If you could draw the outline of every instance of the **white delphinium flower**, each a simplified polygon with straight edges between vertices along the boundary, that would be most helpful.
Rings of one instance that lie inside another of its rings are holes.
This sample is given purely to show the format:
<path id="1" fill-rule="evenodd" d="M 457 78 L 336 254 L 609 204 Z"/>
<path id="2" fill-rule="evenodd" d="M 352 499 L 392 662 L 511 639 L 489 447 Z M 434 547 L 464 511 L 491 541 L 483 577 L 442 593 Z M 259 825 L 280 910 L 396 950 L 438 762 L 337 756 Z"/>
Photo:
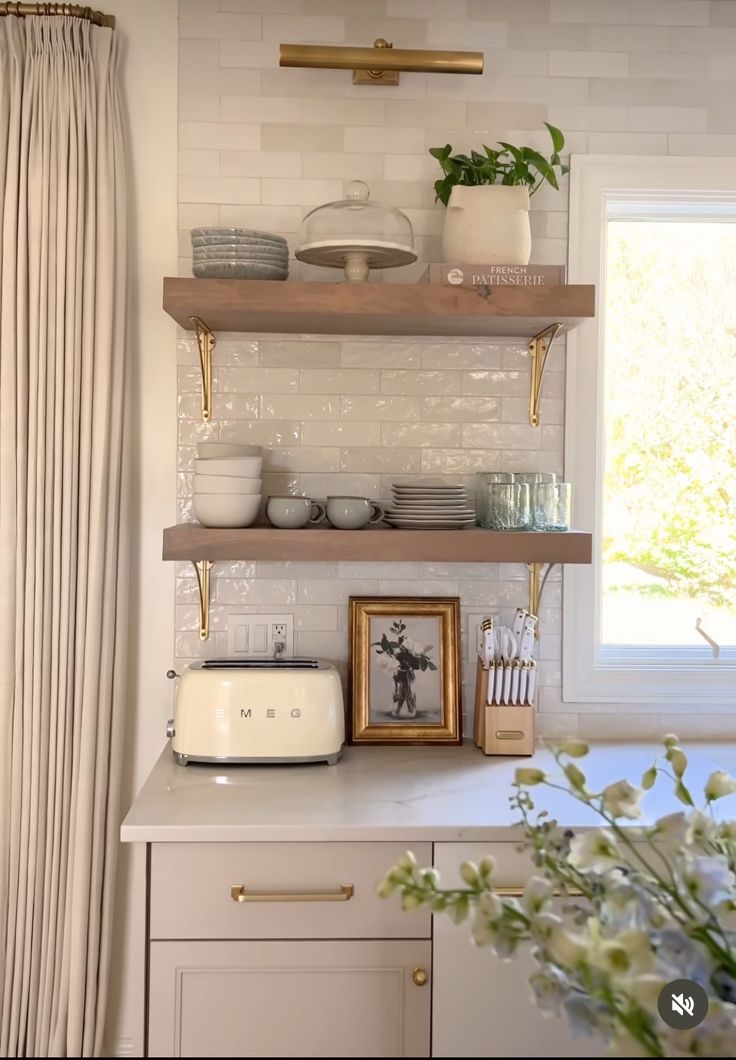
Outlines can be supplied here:
<path id="1" fill-rule="evenodd" d="M 727 861 L 722 855 L 706 856 L 688 854 L 685 858 L 682 873 L 682 878 L 688 893 L 705 907 L 704 913 L 708 916 L 712 907 L 731 898 L 734 892 L 734 878 Z"/>
<path id="2" fill-rule="evenodd" d="M 711 849 L 711 844 L 717 835 L 718 827 L 713 817 L 696 809 L 689 814 L 689 821 L 688 842 L 702 849 Z"/>
<path id="3" fill-rule="evenodd" d="M 576 836 L 571 841 L 569 860 L 571 865 L 583 872 L 605 872 L 621 863 L 622 857 L 620 850 L 614 838 L 610 833 L 600 830 L 592 830 Z"/>
<path id="4" fill-rule="evenodd" d="M 736 779 L 722 770 L 717 770 L 710 775 L 704 789 L 707 801 L 710 802 L 736 792 Z"/>
<path id="5" fill-rule="evenodd" d="M 571 988 L 568 978 L 560 970 L 549 964 L 545 964 L 532 974 L 529 979 L 529 983 L 532 989 L 537 1007 L 542 1011 L 560 1015 L 562 1011 L 562 1004 L 568 996 Z"/>
<path id="6" fill-rule="evenodd" d="M 525 886 L 522 898 L 522 906 L 527 915 L 533 916 L 541 912 L 546 908 L 553 889 L 551 884 L 548 880 L 535 876 L 529 880 Z"/>
<path id="7" fill-rule="evenodd" d="M 595 1034 L 607 1041 L 613 1037 L 613 1020 L 606 1006 L 601 1002 L 583 993 L 573 993 L 562 1004 L 571 1029 L 574 1036 Z"/>
<path id="8" fill-rule="evenodd" d="M 382 895 L 397 890 L 406 908 L 429 907 L 433 913 L 443 912 L 458 923 L 470 916 L 473 940 L 503 958 L 511 958 L 522 945 L 530 946 L 536 969 L 529 981 L 540 1009 L 564 1013 L 575 1033 L 588 1032 L 607 1040 L 611 1056 L 736 1056 L 736 821 L 716 821 L 712 803 L 736 792 L 736 780 L 720 769 L 711 774 L 705 787 L 705 812 L 695 809 L 695 799 L 686 782 L 687 757 L 674 736 L 666 738 L 664 755 L 643 773 L 640 788 L 622 779 L 597 792 L 590 790 L 585 775 L 571 759 L 584 757 L 588 747 L 581 741 L 567 741 L 553 756 L 560 770 L 556 777 L 531 766 L 518 769 L 512 805 L 519 811 L 534 871 L 519 899 L 493 890 L 493 862 L 465 863 L 461 868 L 462 886 L 443 890 L 434 871 L 419 869 L 408 856 L 379 885 Z M 661 991 L 675 979 L 691 979 L 709 993 L 710 1010 L 703 1023 L 692 1031 L 677 1031 L 665 1026 L 657 1011 Z M 602 818 L 604 827 L 575 834 L 548 819 L 544 810 L 537 816 L 529 787 L 565 787 L 577 803 Z M 639 797 L 664 776 L 673 781 L 673 795 L 686 809 L 645 826 L 627 823 L 639 816 Z"/>
<path id="9" fill-rule="evenodd" d="M 623 817 L 633 819 L 641 816 L 641 810 L 638 803 L 642 795 L 642 789 L 633 787 L 627 780 L 621 780 L 605 787 L 601 793 L 601 797 L 604 810 L 613 818 Z"/>

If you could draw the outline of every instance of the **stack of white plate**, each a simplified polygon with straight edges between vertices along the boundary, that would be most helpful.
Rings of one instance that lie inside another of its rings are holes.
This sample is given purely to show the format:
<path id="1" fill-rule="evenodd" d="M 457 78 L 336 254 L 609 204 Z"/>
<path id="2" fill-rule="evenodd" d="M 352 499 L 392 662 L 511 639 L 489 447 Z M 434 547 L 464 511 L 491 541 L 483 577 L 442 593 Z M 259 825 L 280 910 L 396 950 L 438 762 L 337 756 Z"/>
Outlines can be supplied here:
<path id="1" fill-rule="evenodd" d="M 203 526 L 216 528 L 237 528 L 250 526 L 255 520 L 260 508 L 262 496 L 261 488 L 262 448 L 258 446 L 232 443 L 205 442 L 198 445 L 198 456 L 195 460 L 193 504 L 196 517 Z"/>
<path id="2" fill-rule="evenodd" d="M 193 275 L 199 278 L 228 278 L 282 280 L 287 280 L 289 252 L 287 241 L 282 237 L 272 233 L 240 228 L 192 228 L 191 235 L 193 250 Z"/>
<path id="3" fill-rule="evenodd" d="M 394 504 L 387 508 L 386 521 L 391 525 L 398 528 L 427 529 L 461 529 L 475 524 L 475 512 L 468 502 L 464 486 L 444 483 L 395 483 L 392 487 Z"/>

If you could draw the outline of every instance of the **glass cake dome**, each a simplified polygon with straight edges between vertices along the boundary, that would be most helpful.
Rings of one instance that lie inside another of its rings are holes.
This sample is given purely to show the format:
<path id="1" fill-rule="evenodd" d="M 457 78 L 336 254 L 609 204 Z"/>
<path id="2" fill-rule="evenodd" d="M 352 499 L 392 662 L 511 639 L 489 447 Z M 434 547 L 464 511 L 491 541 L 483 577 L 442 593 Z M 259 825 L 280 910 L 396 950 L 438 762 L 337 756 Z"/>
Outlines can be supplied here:
<path id="1" fill-rule="evenodd" d="M 346 198 L 316 208 L 304 217 L 301 230 L 301 243 L 295 253 L 297 259 L 311 264 L 344 269 L 346 280 L 353 282 L 363 282 L 368 278 L 370 269 L 402 266 L 415 261 L 417 256 L 413 248 L 413 232 L 411 223 L 404 213 L 389 205 L 370 201 L 368 185 L 361 181 L 353 181 L 349 186 Z"/>

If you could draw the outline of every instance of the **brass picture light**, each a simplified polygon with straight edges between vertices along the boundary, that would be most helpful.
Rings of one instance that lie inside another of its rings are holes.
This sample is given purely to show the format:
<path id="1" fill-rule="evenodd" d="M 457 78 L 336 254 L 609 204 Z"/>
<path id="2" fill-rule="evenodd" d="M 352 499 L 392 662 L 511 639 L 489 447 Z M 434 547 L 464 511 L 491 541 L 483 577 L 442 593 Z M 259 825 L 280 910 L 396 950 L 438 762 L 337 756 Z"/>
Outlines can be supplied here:
<path id="1" fill-rule="evenodd" d="M 353 70 L 353 83 L 395 85 L 399 84 L 399 71 L 433 73 L 482 74 L 484 67 L 483 52 L 410 49 L 394 49 L 392 44 L 380 37 L 372 47 L 359 47 L 295 44 L 280 44 L 279 66 L 292 67 Z"/>

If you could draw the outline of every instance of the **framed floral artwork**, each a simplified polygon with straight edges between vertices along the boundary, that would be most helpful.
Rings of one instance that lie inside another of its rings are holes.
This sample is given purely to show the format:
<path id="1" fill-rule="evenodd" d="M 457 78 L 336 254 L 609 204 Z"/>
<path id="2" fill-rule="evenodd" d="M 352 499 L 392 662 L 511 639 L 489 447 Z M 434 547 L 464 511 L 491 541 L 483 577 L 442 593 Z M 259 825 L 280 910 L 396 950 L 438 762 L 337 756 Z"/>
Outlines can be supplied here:
<path id="1" fill-rule="evenodd" d="M 350 739 L 351 743 L 394 744 L 459 744 L 462 739 L 460 638 L 460 616 L 459 599 L 454 597 L 426 598 L 352 597 L 349 602 L 349 639 Z"/>

